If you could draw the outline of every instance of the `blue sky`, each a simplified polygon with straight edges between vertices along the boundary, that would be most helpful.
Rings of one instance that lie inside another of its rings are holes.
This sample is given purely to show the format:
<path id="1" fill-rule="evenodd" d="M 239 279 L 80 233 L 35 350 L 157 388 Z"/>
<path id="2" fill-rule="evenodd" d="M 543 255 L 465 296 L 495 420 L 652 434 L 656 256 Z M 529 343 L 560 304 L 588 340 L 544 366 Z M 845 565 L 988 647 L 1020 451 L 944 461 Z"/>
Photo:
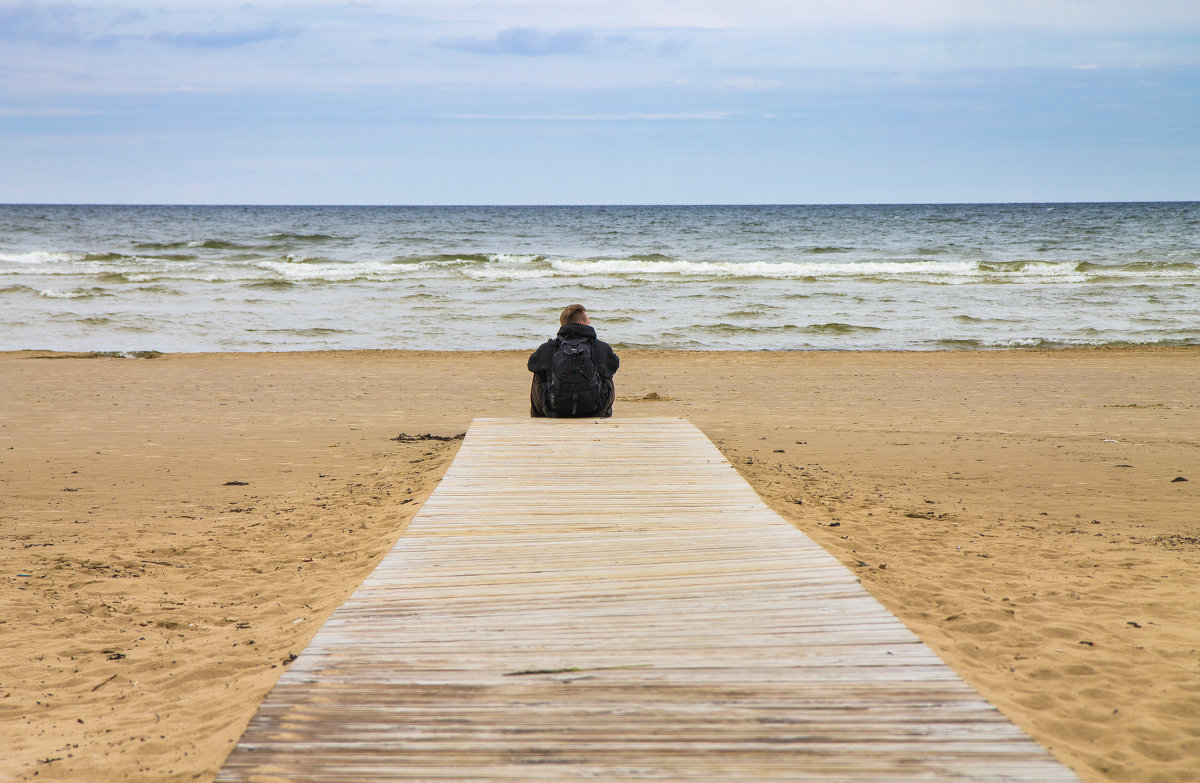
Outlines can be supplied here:
<path id="1" fill-rule="evenodd" d="M 1200 4 L 1192 0 L 925 0 L 767 1 L 653 0 L 474 2 L 451 0 L 403 2 L 0 2 L 0 202 L 465 204 L 494 203 L 834 203 L 1168 200 L 1200 200 Z"/>

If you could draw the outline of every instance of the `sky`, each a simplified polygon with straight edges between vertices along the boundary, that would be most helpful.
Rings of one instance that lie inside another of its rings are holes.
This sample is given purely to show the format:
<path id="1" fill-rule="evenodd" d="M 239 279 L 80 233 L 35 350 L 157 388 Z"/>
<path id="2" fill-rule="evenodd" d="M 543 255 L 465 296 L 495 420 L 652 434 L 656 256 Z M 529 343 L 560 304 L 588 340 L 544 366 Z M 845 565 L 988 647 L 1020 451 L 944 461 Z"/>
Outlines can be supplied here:
<path id="1" fill-rule="evenodd" d="M 1200 3 L 1195 0 L 790 0 L 586 0 L 354 2 L 0 2 L 0 203 L 439 204 L 903 203 L 1200 200 Z"/>

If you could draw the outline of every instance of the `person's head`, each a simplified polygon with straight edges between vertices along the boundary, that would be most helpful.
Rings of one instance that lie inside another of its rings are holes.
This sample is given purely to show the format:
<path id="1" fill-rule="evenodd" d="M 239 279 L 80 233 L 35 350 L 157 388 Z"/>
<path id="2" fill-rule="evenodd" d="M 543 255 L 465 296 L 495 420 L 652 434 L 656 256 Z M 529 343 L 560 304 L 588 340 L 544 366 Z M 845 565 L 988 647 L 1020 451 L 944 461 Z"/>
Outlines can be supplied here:
<path id="1" fill-rule="evenodd" d="M 560 326 L 565 326 L 569 324 L 575 324 L 590 325 L 590 320 L 584 306 L 580 304 L 571 304 L 564 308 L 560 315 Z"/>

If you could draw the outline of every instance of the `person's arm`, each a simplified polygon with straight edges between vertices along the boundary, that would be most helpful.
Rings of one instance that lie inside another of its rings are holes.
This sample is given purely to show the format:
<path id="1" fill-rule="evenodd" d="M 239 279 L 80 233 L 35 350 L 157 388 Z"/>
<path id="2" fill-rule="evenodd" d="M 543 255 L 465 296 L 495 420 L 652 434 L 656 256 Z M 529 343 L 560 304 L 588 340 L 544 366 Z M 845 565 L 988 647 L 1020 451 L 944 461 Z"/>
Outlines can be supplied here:
<path id="1" fill-rule="evenodd" d="M 528 361 L 527 366 L 530 372 L 540 376 L 545 376 L 548 370 L 548 358 L 546 355 L 546 350 L 549 343 L 544 343 L 531 355 Z"/>
<path id="2" fill-rule="evenodd" d="M 619 367 L 619 359 L 608 343 L 602 343 L 603 347 L 603 353 L 598 358 L 603 358 L 603 365 L 601 371 L 606 377 L 612 377 L 617 371 Z"/>

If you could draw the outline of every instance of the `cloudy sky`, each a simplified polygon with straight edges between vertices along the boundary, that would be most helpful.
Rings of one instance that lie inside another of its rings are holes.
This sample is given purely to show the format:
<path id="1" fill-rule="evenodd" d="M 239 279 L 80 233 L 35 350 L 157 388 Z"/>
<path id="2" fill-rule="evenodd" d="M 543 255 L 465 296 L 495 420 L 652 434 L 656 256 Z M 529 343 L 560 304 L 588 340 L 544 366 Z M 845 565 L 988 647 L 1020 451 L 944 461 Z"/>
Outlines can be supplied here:
<path id="1" fill-rule="evenodd" d="M 603 0 L 348 2 L 0 2 L 0 202 L 429 204 L 530 203 L 783 203 L 1200 200 L 1200 3 L 1195 0 Z"/>

